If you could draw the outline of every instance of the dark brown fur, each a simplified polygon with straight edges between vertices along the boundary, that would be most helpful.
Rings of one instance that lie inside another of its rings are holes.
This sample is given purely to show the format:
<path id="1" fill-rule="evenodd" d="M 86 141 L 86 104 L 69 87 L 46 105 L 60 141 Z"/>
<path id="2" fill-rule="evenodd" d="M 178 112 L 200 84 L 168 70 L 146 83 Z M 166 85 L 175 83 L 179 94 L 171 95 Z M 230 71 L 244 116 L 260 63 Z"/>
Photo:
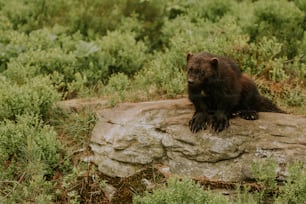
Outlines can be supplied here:
<path id="1" fill-rule="evenodd" d="M 188 92 L 189 98 L 195 107 L 195 112 L 189 123 L 190 128 L 192 132 L 196 132 L 202 129 L 206 129 L 208 125 L 211 125 L 212 129 L 216 131 L 221 131 L 229 126 L 229 118 L 236 114 L 245 119 L 250 120 L 254 120 L 258 119 L 258 112 L 260 111 L 285 113 L 281 110 L 268 99 L 260 95 L 254 82 L 244 74 L 242 74 L 238 65 L 230 59 L 222 56 L 213 55 L 208 53 L 203 52 L 196 55 L 188 54 L 187 57 L 188 84 Z"/>

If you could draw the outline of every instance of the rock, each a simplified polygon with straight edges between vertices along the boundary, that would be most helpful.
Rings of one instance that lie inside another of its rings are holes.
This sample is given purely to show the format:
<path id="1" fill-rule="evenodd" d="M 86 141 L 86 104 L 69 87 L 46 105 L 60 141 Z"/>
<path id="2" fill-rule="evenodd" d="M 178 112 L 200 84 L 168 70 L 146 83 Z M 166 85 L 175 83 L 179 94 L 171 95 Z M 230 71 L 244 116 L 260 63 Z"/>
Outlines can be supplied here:
<path id="1" fill-rule="evenodd" d="M 97 112 L 98 120 L 92 134 L 91 147 L 94 154 L 93 160 L 98 166 L 100 171 L 105 174 L 111 176 L 126 177 L 134 174 L 146 166 L 155 164 L 159 164 L 169 167 L 171 173 L 194 177 L 201 176 L 211 179 L 226 181 L 242 181 L 252 176 L 250 170 L 252 162 L 272 158 L 282 166 L 287 163 L 296 160 L 305 160 L 306 152 L 306 118 L 296 115 L 273 113 L 259 113 L 259 120 L 251 121 L 245 120 L 238 117 L 230 120 L 230 127 L 220 133 L 216 133 L 210 130 L 201 131 L 195 134 L 189 130 L 188 123 L 193 113 L 193 105 L 186 99 L 178 99 L 148 102 L 119 104 L 116 108 L 102 109 Z"/>

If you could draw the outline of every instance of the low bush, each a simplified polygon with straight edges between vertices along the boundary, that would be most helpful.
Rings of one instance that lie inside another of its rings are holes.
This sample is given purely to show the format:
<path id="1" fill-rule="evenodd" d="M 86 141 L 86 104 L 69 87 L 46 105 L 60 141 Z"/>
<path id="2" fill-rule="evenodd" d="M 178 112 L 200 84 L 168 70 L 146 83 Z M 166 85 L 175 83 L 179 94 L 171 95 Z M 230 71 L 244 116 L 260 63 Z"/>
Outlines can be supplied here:
<path id="1" fill-rule="evenodd" d="M 185 59 L 184 53 L 169 52 L 162 53 L 156 53 L 154 59 L 146 64 L 144 68 L 139 72 L 137 74 L 133 83 L 134 86 L 140 88 L 149 96 L 159 95 L 160 96 L 166 95 L 169 97 L 173 97 L 177 95 L 182 93 L 185 89 L 185 76 L 183 66 Z"/>
<path id="2" fill-rule="evenodd" d="M 15 120 L 18 115 L 29 114 L 33 114 L 37 115 L 42 118 L 46 117 L 48 112 L 56 100 L 57 101 L 59 99 L 59 95 L 55 89 L 52 85 L 50 80 L 47 78 L 36 77 L 29 80 L 24 84 L 19 85 L 4 78 L 0 79 L 0 120 L 8 119 Z"/>
<path id="3" fill-rule="evenodd" d="M 148 58 L 147 52 L 147 48 L 142 41 L 136 41 L 135 37 L 135 33 L 129 32 L 121 32 L 113 31 L 115 32 L 110 32 L 99 41 L 101 48 L 101 60 L 105 68 L 107 68 L 107 75 L 105 76 L 110 76 L 111 74 L 120 72 L 126 74 L 130 76 L 141 69 L 144 63 Z"/>
<path id="4" fill-rule="evenodd" d="M 11 174 L 0 178 L 13 179 L 12 175 L 19 177 L 25 172 L 31 176 L 37 173 L 42 173 L 42 175 L 52 175 L 52 169 L 56 167 L 58 163 L 58 144 L 55 131 L 50 127 L 43 124 L 41 120 L 37 116 L 24 114 L 23 116 L 19 116 L 16 118 L 16 122 L 5 120 L 0 124 L 1 148 L 0 147 L 1 155 L 1 161 L 2 173 L 9 173 Z M 33 164 L 35 168 L 31 168 Z"/>
<path id="5" fill-rule="evenodd" d="M 295 161 L 295 162 L 288 166 L 288 174 L 287 176 L 285 185 L 281 186 L 280 185 L 280 190 L 279 197 L 277 198 L 275 203 L 303 203 L 305 202 L 306 194 L 306 166 L 305 162 L 299 161 Z"/>
<path id="6" fill-rule="evenodd" d="M 299 45 L 303 37 L 305 27 L 302 25 L 304 24 L 305 12 L 301 11 L 292 1 L 282 0 L 280 1 L 272 0 L 268 2 L 263 0 L 261 0 L 254 3 L 254 18 L 252 18 L 247 30 L 249 31 L 252 40 L 258 40 L 264 36 L 268 36 L 270 37 L 274 36 L 283 43 L 282 51 L 282 55 L 286 55 L 290 59 L 296 56 Z"/>
<path id="7" fill-rule="evenodd" d="M 18 203 L 26 200 L 34 202 L 42 199 L 50 200 L 51 196 L 47 195 L 49 194 L 52 186 L 45 178 L 49 178 L 52 177 L 55 168 L 58 167 L 59 161 L 59 145 L 56 139 L 56 132 L 50 127 L 43 124 L 39 117 L 33 115 L 25 114 L 21 116 L 17 116 L 16 121 L 5 120 L 0 123 L 0 175 L 1 187 L 0 200 L 5 203 L 9 202 Z"/>
<path id="8" fill-rule="evenodd" d="M 201 204 L 212 204 L 216 203 L 220 204 L 224 203 L 224 204 L 228 203 L 227 199 L 220 195 L 212 193 L 208 191 L 204 191 L 201 186 L 190 179 L 185 178 L 180 180 L 172 176 L 167 182 L 167 186 L 154 190 L 153 193 L 146 192 L 144 196 L 137 196 L 133 197 L 133 204 L 151 204 L 155 203 L 162 204 L 175 204 L 180 203 Z"/>

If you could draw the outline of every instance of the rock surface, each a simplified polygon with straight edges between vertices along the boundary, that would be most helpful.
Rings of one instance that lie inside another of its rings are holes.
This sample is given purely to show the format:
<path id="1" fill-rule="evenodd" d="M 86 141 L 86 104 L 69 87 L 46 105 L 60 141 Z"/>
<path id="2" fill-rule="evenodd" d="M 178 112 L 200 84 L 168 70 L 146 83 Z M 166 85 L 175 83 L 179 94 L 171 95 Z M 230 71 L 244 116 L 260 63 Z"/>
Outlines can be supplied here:
<path id="1" fill-rule="evenodd" d="M 216 133 L 210 130 L 201 131 L 195 134 L 191 133 L 188 126 L 188 122 L 193 115 L 193 105 L 186 99 L 169 100 L 137 103 L 129 103 L 121 104 L 113 108 L 97 110 L 98 120 L 92 134 L 91 147 L 94 154 L 94 161 L 98 166 L 100 171 L 105 174 L 111 176 L 126 177 L 132 175 L 148 165 L 161 164 L 169 168 L 171 173 L 195 177 L 198 176 L 225 181 L 241 181 L 252 177 L 250 169 L 252 162 L 272 158 L 282 166 L 297 159 L 305 161 L 306 153 L 306 117 L 287 114 L 267 113 L 259 113 L 259 120 L 249 121 L 239 118 L 231 119 L 229 128 L 220 133 Z"/>

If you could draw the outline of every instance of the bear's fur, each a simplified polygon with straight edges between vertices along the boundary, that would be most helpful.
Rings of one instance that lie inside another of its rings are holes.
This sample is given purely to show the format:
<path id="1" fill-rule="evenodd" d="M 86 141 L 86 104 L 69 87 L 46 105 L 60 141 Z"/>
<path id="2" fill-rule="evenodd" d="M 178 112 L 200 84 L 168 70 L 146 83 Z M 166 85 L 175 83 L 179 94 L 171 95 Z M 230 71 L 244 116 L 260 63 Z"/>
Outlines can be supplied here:
<path id="1" fill-rule="evenodd" d="M 223 130 L 229 126 L 229 118 L 237 114 L 241 117 L 248 120 L 254 120 L 258 119 L 258 111 L 271 112 L 276 112 L 285 113 L 268 99 L 260 95 L 254 82 L 246 75 L 241 73 L 239 66 L 232 60 L 223 56 L 219 56 L 204 52 L 195 55 L 191 54 L 187 54 L 188 87 L 188 94 L 190 101 L 195 105 L 195 112 L 189 123 L 190 128 L 192 132 L 197 132 L 202 129 L 206 129 L 208 125 L 211 125 L 212 129 L 218 132 Z"/>

